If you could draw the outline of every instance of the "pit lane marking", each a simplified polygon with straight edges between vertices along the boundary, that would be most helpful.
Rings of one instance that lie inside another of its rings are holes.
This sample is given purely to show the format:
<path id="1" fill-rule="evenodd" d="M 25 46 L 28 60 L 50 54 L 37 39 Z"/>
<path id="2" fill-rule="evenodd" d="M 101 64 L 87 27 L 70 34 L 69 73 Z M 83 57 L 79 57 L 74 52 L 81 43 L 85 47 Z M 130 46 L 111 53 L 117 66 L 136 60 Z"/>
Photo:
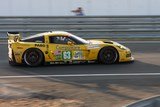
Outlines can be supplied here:
<path id="1" fill-rule="evenodd" d="M 0 79 L 7 79 L 22 78 L 40 78 L 55 77 L 96 77 L 111 76 L 160 76 L 160 73 L 127 73 L 125 74 L 73 74 L 59 75 L 29 75 L 15 76 L 0 76 Z"/>

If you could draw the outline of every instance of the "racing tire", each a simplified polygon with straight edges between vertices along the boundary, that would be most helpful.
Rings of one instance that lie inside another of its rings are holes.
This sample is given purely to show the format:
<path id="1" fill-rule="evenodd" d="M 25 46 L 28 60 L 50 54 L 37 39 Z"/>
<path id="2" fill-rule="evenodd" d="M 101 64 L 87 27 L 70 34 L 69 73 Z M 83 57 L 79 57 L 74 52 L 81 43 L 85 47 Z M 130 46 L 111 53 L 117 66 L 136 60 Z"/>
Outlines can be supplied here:
<path id="1" fill-rule="evenodd" d="M 112 64 L 116 62 L 117 62 L 119 56 L 117 50 L 115 48 L 111 47 L 105 47 L 101 49 L 99 54 L 98 57 L 98 61 L 103 64 Z"/>
<path id="2" fill-rule="evenodd" d="M 43 53 L 38 49 L 32 48 L 30 49 L 29 49 L 25 51 L 23 59 L 24 59 L 25 64 L 27 64 L 29 66 L 38 66 L 42 64 L 43 60 Z"/>

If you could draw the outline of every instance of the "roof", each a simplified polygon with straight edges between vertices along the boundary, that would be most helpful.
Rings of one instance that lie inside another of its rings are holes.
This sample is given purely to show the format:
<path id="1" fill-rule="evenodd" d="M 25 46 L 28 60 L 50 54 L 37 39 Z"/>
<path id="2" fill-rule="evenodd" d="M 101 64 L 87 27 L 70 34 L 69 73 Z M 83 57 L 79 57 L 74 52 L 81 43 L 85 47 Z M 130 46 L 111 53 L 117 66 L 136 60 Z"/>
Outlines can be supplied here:
<path id="1" fill-rule="evenodd" d="M 64 31 L 52 31 L 50 32 L 46 32 L 45 35 L 70 35 L 72 34 Z"/>
<path id="2" fill-rule="evenodd" d="M 29 39 L 37 37 L 42 37 L 40 36 L 49 35 L 47 36 L 52 35 L 70 35 L 72 34 L 64 31 L 51 31 L 49 32 L 40 33 L 33 35 L 29 36 L 22 39 L 23 40 Z"/>

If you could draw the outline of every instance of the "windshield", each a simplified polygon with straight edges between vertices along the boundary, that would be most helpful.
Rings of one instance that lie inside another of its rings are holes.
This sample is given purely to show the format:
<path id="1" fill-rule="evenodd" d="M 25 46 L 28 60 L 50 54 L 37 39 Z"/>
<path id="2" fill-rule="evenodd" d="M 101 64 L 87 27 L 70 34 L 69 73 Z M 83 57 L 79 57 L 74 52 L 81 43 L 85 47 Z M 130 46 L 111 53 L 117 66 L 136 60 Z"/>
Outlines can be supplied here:
<path id="1" fill-rule="evenodd" d="M 83 43 L 84 44 L 88 44 L 89 42 L 88 41 L 84 39 L 79 37 L 72 34 L 71 36 L 70 34 L 71 38 L 73 38 Z"/>

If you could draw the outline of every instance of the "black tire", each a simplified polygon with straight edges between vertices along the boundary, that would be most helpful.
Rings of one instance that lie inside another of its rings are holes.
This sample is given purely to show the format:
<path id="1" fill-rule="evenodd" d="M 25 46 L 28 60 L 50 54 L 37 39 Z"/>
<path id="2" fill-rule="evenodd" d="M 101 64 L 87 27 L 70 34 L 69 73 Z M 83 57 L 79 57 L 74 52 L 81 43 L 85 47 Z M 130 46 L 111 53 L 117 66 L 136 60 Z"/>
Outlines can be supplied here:
<path id="1" fill-rule="evenodd" d="M 117 62 L 119 56 L 117 50 L 115 48 L 111 47 L 105 47 L 101 49 L 99 55 L 98 56 L 98 60 L 100 63 L 107 64 L 112 64 L 116 62 Z"/>
<path id="2" fill-rule="evenodd" d="M 23 57 L 25 64 L 27 64 L 29 66 L 38 66 L 42 64 L 43 60 L 43 53 L 38 49 L 32 48 L 27 50 L 26 50 Z"/>

